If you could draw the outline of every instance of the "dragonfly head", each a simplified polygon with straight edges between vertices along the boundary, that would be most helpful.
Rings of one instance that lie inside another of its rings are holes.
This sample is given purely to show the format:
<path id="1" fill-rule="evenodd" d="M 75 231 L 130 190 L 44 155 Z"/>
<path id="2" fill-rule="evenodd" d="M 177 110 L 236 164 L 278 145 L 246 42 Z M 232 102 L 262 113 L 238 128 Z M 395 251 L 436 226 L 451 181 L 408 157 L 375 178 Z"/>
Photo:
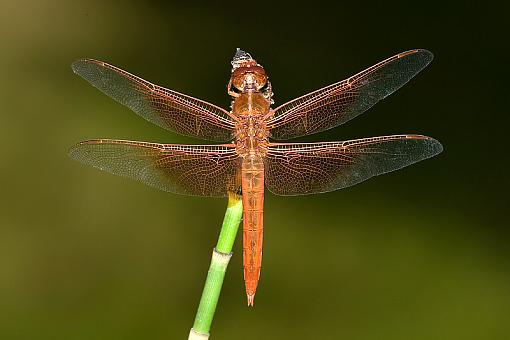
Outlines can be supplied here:
<path id="1" fill-rule="evenodd" d="M 250 54 L 238 48 L 237 49 L 236 53 L 231 63 L 232 65 L 232 72 L 230 82 L 235 92 L 256 91 L 260 91 L 268 82 L 268 78 L 263 67 L 257 63 L 255 59 L 252 58 Z"/>

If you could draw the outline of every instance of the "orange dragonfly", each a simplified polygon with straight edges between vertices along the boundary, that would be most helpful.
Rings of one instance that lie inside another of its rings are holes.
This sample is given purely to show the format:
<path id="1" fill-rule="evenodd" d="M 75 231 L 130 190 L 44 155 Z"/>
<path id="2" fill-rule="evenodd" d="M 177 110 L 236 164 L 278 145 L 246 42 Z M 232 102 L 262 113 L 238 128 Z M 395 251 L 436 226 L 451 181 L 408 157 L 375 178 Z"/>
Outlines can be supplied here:
<path id="1" fill-rule="evenodd" d="M 248 305 L 252 305 L 260 276 L 262 256 L 264 187 L 276 195 L 301 195 L 327 192 L 351 186 L 375 176 L 402 168 L 440 153 L 443 146 L 435 139 L 420 135 L 395 135 L 334 142 L 302 143 L 273 143 L 269 139 L 282 140 L 317 133 L 340 125 L 359 115 L 401 87 L 431 62 L 433 56 L 431 52 L 421 49 L 407 51 L 387 59 L 347 79 L 322 88 L 273 108 L 272 87 L 264 68 L 247 53 L 238 49 L 231 63 L 232 68 L 227 90 L 232 99 L 231 111 L 209 103 L 153 84 L 107 63 L 91 59 L 77 60 L 72 65 L 72 70 L 103 92 L 149 121 L 166 129 L 188 136 L 214 141 L 229 143 L 212 145 L 182 145 L 106 139 L 89 140 L 79 143 L 70 150 L 71 157 L 84 163 L 114 174 L 132 178 L 159 189 L 177 194 L 220 197 L 233 193 L 242 194 L 243 206 L 243 242 L 244 276 Z"/>

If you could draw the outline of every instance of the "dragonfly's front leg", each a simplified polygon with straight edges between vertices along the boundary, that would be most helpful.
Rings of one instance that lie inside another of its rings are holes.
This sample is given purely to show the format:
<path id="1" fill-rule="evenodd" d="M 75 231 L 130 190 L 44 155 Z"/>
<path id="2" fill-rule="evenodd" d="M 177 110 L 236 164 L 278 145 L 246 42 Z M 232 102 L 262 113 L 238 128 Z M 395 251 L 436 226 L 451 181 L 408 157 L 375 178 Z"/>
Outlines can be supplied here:
<path id="1" fill-rule="evenodd" d="M 234 91 L 232 91 L 232 79 L 230 79 L 228 84 L 227 87 L 227 91 L 229 95 L 236 98 L 240 96 L 240 94 Z"/>

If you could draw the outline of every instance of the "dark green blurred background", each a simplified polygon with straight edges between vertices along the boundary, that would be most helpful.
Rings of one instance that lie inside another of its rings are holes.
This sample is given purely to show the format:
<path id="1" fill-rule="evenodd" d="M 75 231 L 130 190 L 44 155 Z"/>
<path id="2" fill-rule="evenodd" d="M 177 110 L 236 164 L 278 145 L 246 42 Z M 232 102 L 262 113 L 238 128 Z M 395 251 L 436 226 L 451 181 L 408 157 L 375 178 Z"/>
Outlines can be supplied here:
<path id="1" fill-rule="evenodd" d="M 254 309 L 247 308 L 242 275 L 241 237 L 237 241 L 212 329 L 212 339 L 502 339 L 510 337 L 510 286 L 508 210 L 508 150 L 506 138 L 509 109 L 508 64 L 501 9 L 486 1 L 480 8 L 463 3 L 389 2 L 375 6 L 365 2 L 297 3 L 247 2 L 200 5 L 126 1 L 0 1 L 0 191 L 0 339 L 185 339 L 191 326 L 227 201 L 219 199 L 194 198 L 162 193 L 136 182 L 103 173 L 68 159 L 66 149 L 80 140 L 103 137 L 174 143 L 201 143 L 157 128 L 107 97 L 71 72 L 70 63 L 81 56 L 102 59 L 151 81 L 228 108 L 226 84 L 236 46 L 251 52 L 270 74 L 277 104 L 347 77 L 400 51 L 426 47 L 436 55 L 431 65 L 399 91 L 345 126 L 312 136 L 306 140 L 337 140 L 397 133 L 421 133 L 441 140 L 446 150 L 437 157 L 336 193 L 299 197 L 279 197 L 267 193 L 263 271 Z"/>

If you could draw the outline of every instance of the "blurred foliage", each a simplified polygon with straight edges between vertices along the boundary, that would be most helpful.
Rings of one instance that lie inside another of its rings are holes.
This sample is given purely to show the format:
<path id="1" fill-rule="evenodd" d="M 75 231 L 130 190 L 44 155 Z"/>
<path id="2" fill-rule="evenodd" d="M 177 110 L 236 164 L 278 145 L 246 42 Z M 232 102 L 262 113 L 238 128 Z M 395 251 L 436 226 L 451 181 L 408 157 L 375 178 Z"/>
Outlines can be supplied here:
<path id="1" fill-rule="evenodd" d="M 231 2 L 227 4 L 178 4 L 169 2 L 4 0 L 0 2 L 0 155 L 0 302 L 0 339 L 184 339 L 191 325 L 227 201 L 171 195 L 88 168 L 67 158 L 66 148 L 83 139 L 103 137 L 176 143 L 200 143 L 153 126 L 100 93 L 70 71 L 71 61 L 85 56 L 105 60 L 151 81 L 228 108 L 229 102 L 225 88 L 235 47 L 245 48 L 270 72 L 277 104 L 351 75 L 395 53 L 413 48 L 427 48 L 436 54 L 433 63 L 406 86 L 345 126 L 303 140 L 334 140 L 399 133 L 422 133 L 439 139 L 446 147 L 443 155 L 339 192 L 303 197 L 277 197 L 267 193 L 263 272 L 254 309 L 246 308 L 242 277 L 241 238 L 238 238 L 213 327 L 213 339 L 502 339 L 508 337 L 510 305 L 509 237 L 506 216 L 508 201 L 507 117 L 510 97 L 499 71 L 505 68 L 502 12 L 494 6 L 477 7 L 466 2 L 434 3 L 386 2 L 376 5 L 354 2 L 308 3 Z"/>

